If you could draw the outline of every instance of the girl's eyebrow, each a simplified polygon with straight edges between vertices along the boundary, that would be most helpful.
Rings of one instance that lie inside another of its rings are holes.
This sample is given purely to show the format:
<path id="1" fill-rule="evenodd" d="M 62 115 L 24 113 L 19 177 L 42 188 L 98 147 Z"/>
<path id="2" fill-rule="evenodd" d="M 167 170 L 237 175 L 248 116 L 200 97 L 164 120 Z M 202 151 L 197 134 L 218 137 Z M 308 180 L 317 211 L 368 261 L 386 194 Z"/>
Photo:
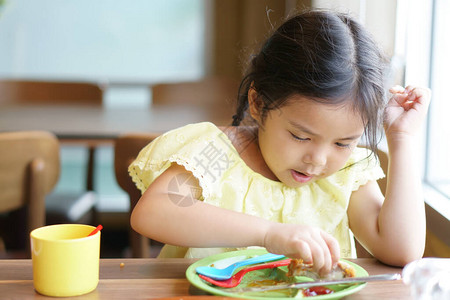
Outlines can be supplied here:
<path id="1" fill-rule="evenodd" d="M 317 136 L 320 134 L 317 134 L 307 128 L 302 125 L 292 121 L 288 121 L 290 125 L 296 128 L 296 129 L 313 136 Z"/>
<path id="2" fill-rule="evenodd" d="M 296 129 L 301 131 L 307 134 L 314 136 L 319 136 L 319 134 L 315 133 L 302 125 L 292 121 L 289 121 L 289 124 L 296 128 Z M 351 141 L 359 139 L 362 136 L 358 134 L 356 135 L 350 136 L 348 137 L 340 138 L 337 140 L 347 140 Z"/>

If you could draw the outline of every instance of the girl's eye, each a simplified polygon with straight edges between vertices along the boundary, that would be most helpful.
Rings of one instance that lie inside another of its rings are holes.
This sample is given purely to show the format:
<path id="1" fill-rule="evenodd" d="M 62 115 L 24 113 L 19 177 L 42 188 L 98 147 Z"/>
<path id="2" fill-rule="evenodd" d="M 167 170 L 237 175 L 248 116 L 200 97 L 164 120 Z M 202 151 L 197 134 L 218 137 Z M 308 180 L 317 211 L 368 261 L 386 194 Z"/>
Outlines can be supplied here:
<path id="1" fill-rule="evenodd" d="M 350 146 L 350 144 L 345 144 L 337 142 L 336 144 L 338 147 L 345 148 L 349 148 Z"/>
<path id="2" fill-rule="evenodd" d="M 306 141 L 310 139 L 308 138 L 303 138 L 299 137 L 292 133 L 290 133 L 292 137 L 296 140 L 302 141 Z"/>

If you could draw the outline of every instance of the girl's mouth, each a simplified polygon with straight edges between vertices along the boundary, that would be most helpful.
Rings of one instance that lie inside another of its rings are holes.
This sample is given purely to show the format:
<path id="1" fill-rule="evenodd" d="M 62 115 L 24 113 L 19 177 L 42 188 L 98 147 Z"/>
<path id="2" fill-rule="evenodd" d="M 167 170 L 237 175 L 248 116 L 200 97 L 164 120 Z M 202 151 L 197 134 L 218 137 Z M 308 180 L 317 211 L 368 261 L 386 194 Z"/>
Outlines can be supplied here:
<path id="1" fill-rule="evenodd" d="M 307 175 L 303 173 L 293 170 L 291 170 L 291 174 L 295 181 L 296 181 L 300 183 L 305 183 L 311 180 L 312 178 L 312 176 Z"/>

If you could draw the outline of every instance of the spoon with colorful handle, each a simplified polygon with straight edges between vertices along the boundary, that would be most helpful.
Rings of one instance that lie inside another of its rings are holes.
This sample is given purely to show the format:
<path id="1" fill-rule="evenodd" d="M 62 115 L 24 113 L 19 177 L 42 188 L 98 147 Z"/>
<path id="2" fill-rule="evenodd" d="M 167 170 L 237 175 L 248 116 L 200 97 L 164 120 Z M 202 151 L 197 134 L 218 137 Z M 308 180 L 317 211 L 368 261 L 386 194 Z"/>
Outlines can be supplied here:
<path id="1" fill-rule="evenodd" d="M 284 255 L 280 255 L 269 253 L 247 259 L 234 263 L 227 267 L 223 269 L 219 269 L 214 267 L 204 266 L 197 267 L 196 270 L 197 273 L 217 280 L 225 280 L 231 278 L 235 270 L 240 267 L 253 264 L 277 260 L 281 259 L 286 257 Z"/>
<path id="2" fill-rule="evenodd" d="M 198 276 L 202 279 L 217 286 L 227 288 L 236 287 L 242 280 L 245 274 L 251 271 L 270 268 L 274 268 L 284 266 L 288 266 L 291 261 L 291 259 L 282 260 L 249 267 L 241 270 L 230 278 L 226 280 L 216 280 L 206 276 L 199 274 Z"/>

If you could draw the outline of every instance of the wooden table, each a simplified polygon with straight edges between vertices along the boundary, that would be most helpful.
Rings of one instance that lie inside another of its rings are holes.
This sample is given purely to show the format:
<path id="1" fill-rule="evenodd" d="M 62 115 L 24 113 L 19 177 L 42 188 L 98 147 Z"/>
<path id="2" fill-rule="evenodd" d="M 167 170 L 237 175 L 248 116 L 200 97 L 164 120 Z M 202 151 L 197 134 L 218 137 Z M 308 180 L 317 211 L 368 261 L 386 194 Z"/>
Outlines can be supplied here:
<path id="1" fill-rule="evenodd" d="M 188 299 L 192 298 L 205 299 L 211 298 L 220 299 L 225 297 L 207 297 L 207 294 L 191 285 L 185 276 L 185 270 L 196 260 L 180 259 L 101 259 L 100 266 L 100 280 L 96 290 L 88 294 L 74 298 L 81 299 L 144 299 L 157 298 Z M 0 260 L 0 299 L 57 299 L 37 294 L 33 288 L 31 260 Z M 359 292 L 343 298 L 349 300 L 387 299 L 406 300 L 412 300 L 408 287 L 400 280 L 392 282 L 371 282 Z M 380 263 L 373 259 L 358 259 L 352 260 L 364 268 L 372 275 L 386 273 L 400 273 L 402 269 L 389 267 Z M 124 266 L 120 267 L 122 262 Z"/>
<path id="2" fill-rule="evenodd" d="M 231 125 L 232 107 L 178 105 L 167 105 L 153 106 L 149 108 L 105 108 L 97 106 L 83 105 L 34 105 L 17 104 L 13 105 L 0 105 L 0 131 L 37 130 L 47 130 L 58 136 L 62 141 L 79 140 L 86 142 L 93 141 L 98 143 L 102 141 L 111 140 L 124 133 L 161 133 L 187 124 L 208 121 L 221 125 Z"/>

